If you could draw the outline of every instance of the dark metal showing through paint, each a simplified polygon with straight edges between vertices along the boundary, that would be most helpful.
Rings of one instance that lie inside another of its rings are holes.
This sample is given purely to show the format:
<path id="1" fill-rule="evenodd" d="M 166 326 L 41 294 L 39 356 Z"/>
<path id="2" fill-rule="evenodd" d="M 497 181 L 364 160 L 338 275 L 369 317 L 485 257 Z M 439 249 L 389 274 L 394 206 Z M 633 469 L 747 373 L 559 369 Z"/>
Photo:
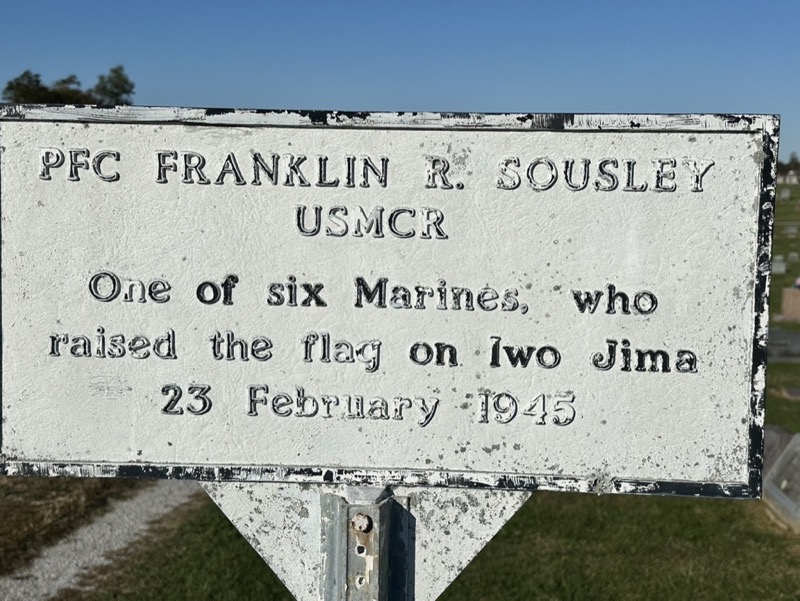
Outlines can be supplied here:
<path id="1" fill-rule="evenodd" d="M 467 473 L 406 470 L 369 470 L 316 467 L 258 466 L 159 465 L 143 463 L 114 464 L 100 463 L 62 463 L 55 461 L 22 461 L 0 455 L 0 472 L 12 475 L 55 476 L 90 475 L 104 477 L 181 478 L 211 481 L 286 481 L 359 484 L 397 484 L 499 488 L 517 490 L 580 490 L 603 493 L 623 493 L 753 498 L 761 495 L 764 439 L 763 420 L 764 413 L 768 307 L 771 244 L 773 232 L 778 130 L 774 119 L 773 130 L 761 126 L 763 153 L 761 176 L 761 195 L 758 219 L 757 268 L 755 275 L 754 337 L 752 355 L 748 467 L 749 482 L 711 483 L 613 479 L 607 483 L 590 475 L 546 476 L 533 474 Z M 178 108 L 175 118 L 149 120 L 147 110 L 138 107 L 115 117 L 114 110 L 77 107 L 56 107 L 15 106 L 0 108 L 0 121 L 39 120 L 128 123 L 184 123 L 188 125 L 222 126 L 227 124 L 215 120 L 240 116 L 263 116 L 268 121 L 271 116 L 294 115 L 306 124 L 297 127 L 333 126 L 382 128 L 374 122 L 388 117 L 383 113 L 320 111 L 239 111 L 232 109 L 205 109 L 204 118 L 186 119 Z M 568 114 L 506 115 L 517 122 L 516 128 L 506 124 L 503 128 L 555 131 L 656 131 L 657 116 L 649 116 L 652 122 L 631 121 L 627 124 L 609 115 L 610 128 L 602 127 L 603 116 L 583 116 Z M 658 131 L 700 131 L 754 132 L 763 118 L 745 115 L 716 115 L 722 123 L 710 129 L 704 127 L 699 116 L 684 115 L 660 118 L 668 125 Z M 398 125 L 387 127 L 444 128 L 479 128 L 487 115 L 438 113 L 439 123 L 434 125 L 429 114 L 397 113 Z M 593 119 L 598 123 L 594 128 L 582 124 Z M 0 403 L 0 426 L 4 422 Z M 3 431 L 0 427 L 0 452 Z M 694 119 L 695 126 L 686 125 Z"/>

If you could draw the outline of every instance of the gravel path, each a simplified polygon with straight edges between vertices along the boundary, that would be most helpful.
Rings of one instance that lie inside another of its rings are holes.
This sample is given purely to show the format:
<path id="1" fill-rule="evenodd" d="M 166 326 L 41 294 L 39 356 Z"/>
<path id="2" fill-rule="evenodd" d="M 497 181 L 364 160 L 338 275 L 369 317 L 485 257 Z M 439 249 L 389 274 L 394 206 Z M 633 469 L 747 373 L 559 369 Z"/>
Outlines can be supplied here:
<path id="1" fill-rule="evenodd" d="M 82 571 L 107 563 L 105 557 L 109 553 L 126 547 L 146 531 L 148 524 L 189 500 L 195 494 L 204 492 L 199 484 L 191 481 L 159 481 L 154 486 L 146 488 L 133 498 L 115 502 L 112 509 L 89 524 L 75 531 L 54 545 L 45 549 L 32 563 L 10 575 L 0 578 L 0 598 L 4 601 L 46 601 L 64 587 L 76 587 Z"/>

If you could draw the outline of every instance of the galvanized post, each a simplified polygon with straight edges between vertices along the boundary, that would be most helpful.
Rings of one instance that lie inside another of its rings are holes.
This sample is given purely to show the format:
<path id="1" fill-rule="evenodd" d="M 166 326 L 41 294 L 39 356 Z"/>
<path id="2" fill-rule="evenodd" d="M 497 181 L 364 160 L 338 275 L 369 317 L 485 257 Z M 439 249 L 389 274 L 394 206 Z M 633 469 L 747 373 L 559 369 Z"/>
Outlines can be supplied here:
<path id="1" fill-rule="evenodd" d="M 413 520 L 408 512 L 407 500 L 394 497 L 390 489 L 369 489 L 375 502 L 364 499 L 363 490 L 356 494 L 361 498 L 353 503 L 338 495 L 322 494 L 323 588 L 325 601 L 408 601 L 413 599 Z"/>

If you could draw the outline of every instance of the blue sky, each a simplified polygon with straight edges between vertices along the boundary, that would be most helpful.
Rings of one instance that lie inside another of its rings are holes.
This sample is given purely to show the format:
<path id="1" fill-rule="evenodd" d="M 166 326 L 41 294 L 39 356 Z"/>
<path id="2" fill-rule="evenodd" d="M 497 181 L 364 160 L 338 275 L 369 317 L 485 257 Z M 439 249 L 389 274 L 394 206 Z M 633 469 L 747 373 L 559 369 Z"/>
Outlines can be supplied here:
<path id="1" fill-rule="evenodd" d="M 136 105 L 405 111 L 534 112 L 713 112 L 776 113 L 782 114 L 781 159 L 787 160 L 791 151 L 800 151 L 800 1 L 587 2 L 445 2 L 292 2 L 196 1 L 70 2 L 42 0 L 35 2 L 3 2 L 0 14 L 0 86 L 27 69 L 40 73 L 47 83 L 74 72 L 88 88 L 113 65 L 122 64 L 136 85 Z"/>

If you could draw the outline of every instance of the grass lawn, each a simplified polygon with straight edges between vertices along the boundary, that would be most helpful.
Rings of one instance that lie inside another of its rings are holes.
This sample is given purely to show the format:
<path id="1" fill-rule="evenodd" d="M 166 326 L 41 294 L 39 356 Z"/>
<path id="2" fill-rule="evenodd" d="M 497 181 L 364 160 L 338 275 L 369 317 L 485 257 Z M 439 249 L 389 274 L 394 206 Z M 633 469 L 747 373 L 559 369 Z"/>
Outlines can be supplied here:
<path id="1" fill-rule="evenodd" d="M 536 494 L 450 587 L 443 598 L 449 600 L 606 599 L 796 599 L 800 594 L 800 571 L 796 568 L 800 553 L 800 537 L 781 531 L 768 519 L 760 502 L 739 502 L 703 499 L 591 496 L 560 493 Z"/>
<path id="2" fill-rule="evenodd" d="M 794 599 L 800 598 L 800 536 L 783 531 L 768 518 L 761 502 L 674 498 L 596 496 L 561 493 L 536 493 L 443 595 L 443 601 L 558 599 L 744 599 L 749 598 Z M 200 498 L 163 520 L 150 537 L 118 557 L 112 570 L 101 570 L 86 576 L 86 584 L 98 587 L 92 591 L 64 591 L 55 601 L 168 600 L 260 600 L 292 598 L 273 574 L 209 499 Z"/>
<path id="3" fill-rule="evenodd" d="M 31 478 L 0 477 L 0 575 L 10 573 L 37 554 L 39 549 L 57 540 L 75 528 L 87 522 L 107 509 L 111 500 L 130 495 L 150 483 L 140 481 L 100 479 Z"/>
<path id="4" fill-rule="evenodd" d="M 800 432 L 800 402 L 783 398 L 778 396 L 768 395 L 767 404 L 767 423 L 780 425 L 792 432 Z"/>
<path id="5" fill-rule="evenodd" d="M 768 376 L 767 380 L 768 388 L 766 411 L 766 421 L 773 424 L 780 425 L 793 432 L 800 432 L 800 401 L 790 400 L 781 394 L 781 388 L 800 388 L 800 364 L 773 362 L 768 363 Z"/>
<path id="6" fill-rule="evenodd" d="M 50 601 L 109 600 L 128 599 L 132 601 L 206 600 L 223 601 L 293 599 L 283 585 L 208 496 L 199 496 L 194 500 L 161 519 L 146 538 L 117 554 L 112 569 L 102 569 L 86 575 L 85 584 L 94 587 L 92 591 L 66 590 Z"/>

